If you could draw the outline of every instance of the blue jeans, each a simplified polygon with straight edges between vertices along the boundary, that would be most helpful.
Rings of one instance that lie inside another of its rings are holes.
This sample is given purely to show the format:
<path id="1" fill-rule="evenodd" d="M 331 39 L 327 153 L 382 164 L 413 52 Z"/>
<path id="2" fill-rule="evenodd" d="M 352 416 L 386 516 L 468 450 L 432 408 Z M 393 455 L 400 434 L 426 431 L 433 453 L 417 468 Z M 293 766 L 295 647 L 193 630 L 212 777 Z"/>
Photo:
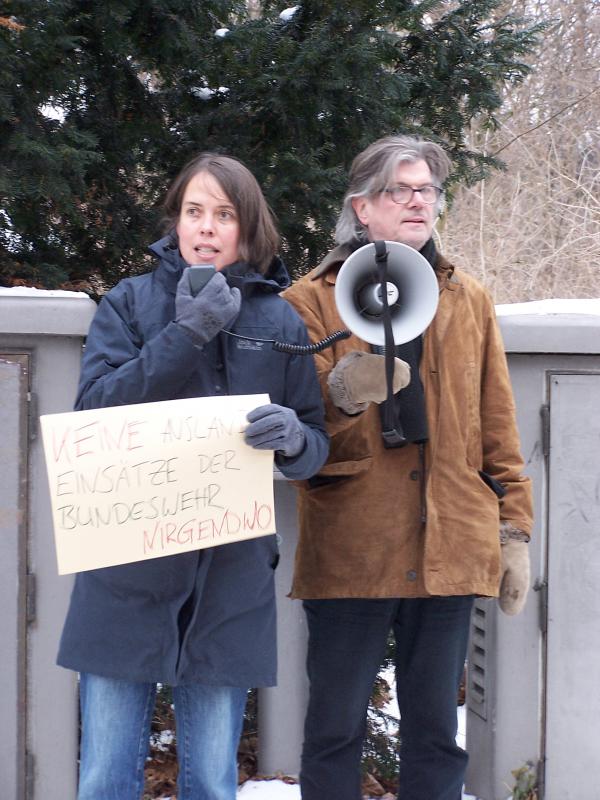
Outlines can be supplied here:
<path id="1" fill-rule="evenodd" d="M 465 661 L 473 596 L 402 599 L 352 599 L 303 601 L 309 629 L 307 664 L 310 689 L 302 757 L 301 786 L 303 800 L 361 800 L 360 762 L 366 725 L 366 713 L 374 681 L 385 653 L 389 631 L 393 630 L 396 643 L 395 659 L 398 703 L 401 716 L 399 796 L 402 800 L 460 800 L 468 754 L 454 743 L 457 731 L 457 693 Z"/>
<path id="2" fill-rule="evenodd" d="M 80 698 L 82 727 L 78 800 L 140 800 L 144 785 L 144 768 L 149 748 L 150 725 L 155 701 L 156 685 L 152 683 L 137 683 L 82 673 L 80 677 Z M 177 735 L 177 748 L 179 768 L 177 800 L 235 800 L 237 788 L 237 749 L 242 727 L 247 690 L 235 687 L 222 687 L 191 684 L 173 687 Z"/>

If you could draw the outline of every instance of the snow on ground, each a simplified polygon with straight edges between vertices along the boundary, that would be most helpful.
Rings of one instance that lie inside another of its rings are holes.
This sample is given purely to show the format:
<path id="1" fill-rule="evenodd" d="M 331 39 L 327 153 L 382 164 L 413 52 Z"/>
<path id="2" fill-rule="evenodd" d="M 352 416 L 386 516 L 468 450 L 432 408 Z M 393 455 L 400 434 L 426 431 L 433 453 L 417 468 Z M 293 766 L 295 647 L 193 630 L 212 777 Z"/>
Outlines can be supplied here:
<path id="1" fill-rule="evenodd" d="M 237 793 L 238 800 L 301 800 L 300 789 L 299 785 L 292 785 L 286 784 L 279 780 L 275 779 L 266 781 L 249 781 L 245 783 Z M 463 800 L 477 800 L 473 796 L 464 794 L 462 796 Z M 372 800 L 378 800 L 376 797 Z"/>
<path id="2" fill-rule="evenodd" d="M 300 789 L 299 785 L 291 785 L 277 779 L 258 781 L 247 781 L 238 791 L 237 796 L 238 800 L 301 800 Z M 465 707 L 458 707 L 458 717 L 459 727 L 456 741 L 461 747 L 465 746 L 466 735 L 465 728 L 466 714 Z M 388 714 L 397 715 L 397 708 L 394 700 L 389 702 L 385 709 Z M 471 795 L 463 794 L 462 800 L 477 800 Z"/>
<path id="3" fill-rule="evenodd" d="M 35 296 L 46 298 L 49 297 L 53 298 L 56 297 L 70 298 L 75 299 L 88 297 L 87 293 L 68 290 L 53 290 L 39 289 L 32 287 L 19 286 L 17 287 L 0 287 L 0 295 L 8 298 L 18 296 L 36 297 Z"/>
<path id="4" fill-rule="evenodd" d="M 300 800 L 300 786 L 287 784 L 280 780 L 274 779 L 275 780 L 254 781 L 250 780 L 243 784 L 237 794 L 238 800 Z"/>

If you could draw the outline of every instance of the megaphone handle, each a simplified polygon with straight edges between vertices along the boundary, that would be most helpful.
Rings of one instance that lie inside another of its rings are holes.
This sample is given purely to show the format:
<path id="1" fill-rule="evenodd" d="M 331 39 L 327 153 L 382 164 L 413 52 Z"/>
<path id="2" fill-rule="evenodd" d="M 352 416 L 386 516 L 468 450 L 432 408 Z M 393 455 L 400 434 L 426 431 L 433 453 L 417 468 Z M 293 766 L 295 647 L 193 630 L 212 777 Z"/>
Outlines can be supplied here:
<path id="1" fill-rule="evenodd" d="M 378 240 L 374 242 L 375 248 L 375 257 L 379 279 L 382 288 L 381 295 L 383 310 L 382 318 L 384 330 L 385 354 L 385 365 L 387 392 L 387 396 L 383 406 L 383 428 L 382 435 L 385 448 L 394 448 L 401 447 L 407 443 L 399 420 L 395 419 L 395 408 L 393 390 L 393 381 L 395 354 L 395 345 L 386 288 L 387 284 L 387 259 L 388 255 L 385 241 Z"/>

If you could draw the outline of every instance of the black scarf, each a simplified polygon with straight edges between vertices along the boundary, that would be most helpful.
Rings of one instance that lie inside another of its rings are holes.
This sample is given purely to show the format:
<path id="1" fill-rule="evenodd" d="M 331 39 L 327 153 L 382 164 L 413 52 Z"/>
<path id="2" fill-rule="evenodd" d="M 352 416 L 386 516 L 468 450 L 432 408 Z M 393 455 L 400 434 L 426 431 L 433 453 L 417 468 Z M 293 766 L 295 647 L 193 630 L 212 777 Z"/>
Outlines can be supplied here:
<path id="1" fill-rule="evenodd" d="M 404 444 L 411 442 L 418 443 L 426 442 L 428 438 L 428 433 L 423 386 L 419 374 L 419 368 L 422 351 L 422 334 L 411 341 L 400 345 L 395 345 L 395 355 L 409 364 L 411 371 L 411 379 L 409 384 L 392 398 L 394 409 L 394 417 L 399 423 L 405 438 Z M 433 239 L 430 239 L 420 251 L 434 269 L 437 262 L 437 253 Z M 385 425 L 385 410 L 388 400 L 380 405 L 381 425 Z M 385 354 L 385 348 L 378 345 L 372 345 L 372 352 L 379 354 Z"/>

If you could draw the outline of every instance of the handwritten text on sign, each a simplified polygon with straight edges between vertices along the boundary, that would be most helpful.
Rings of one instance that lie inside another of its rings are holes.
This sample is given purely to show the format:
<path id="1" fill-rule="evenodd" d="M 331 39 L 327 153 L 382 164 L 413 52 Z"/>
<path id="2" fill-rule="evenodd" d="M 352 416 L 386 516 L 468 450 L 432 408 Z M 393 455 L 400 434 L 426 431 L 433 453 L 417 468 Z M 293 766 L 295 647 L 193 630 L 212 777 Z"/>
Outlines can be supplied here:
<path id="1" fill-rule="evenodd" d="M 41 421 L 60 574 L 132 562 L 261 536 L 275 532 L 273 492 L 273 452 L 254 450 L 245 444 L 242 432 L 247 425 L 246 414 L 251 409 L 270 401 L 267 395 L 198 398 L 132 405 L 41 416 Z"/>

